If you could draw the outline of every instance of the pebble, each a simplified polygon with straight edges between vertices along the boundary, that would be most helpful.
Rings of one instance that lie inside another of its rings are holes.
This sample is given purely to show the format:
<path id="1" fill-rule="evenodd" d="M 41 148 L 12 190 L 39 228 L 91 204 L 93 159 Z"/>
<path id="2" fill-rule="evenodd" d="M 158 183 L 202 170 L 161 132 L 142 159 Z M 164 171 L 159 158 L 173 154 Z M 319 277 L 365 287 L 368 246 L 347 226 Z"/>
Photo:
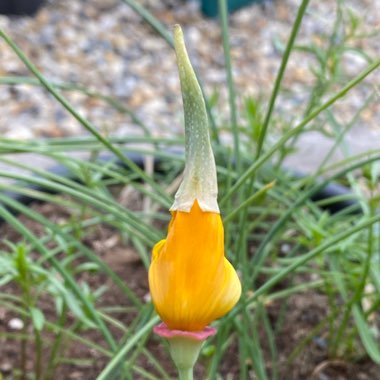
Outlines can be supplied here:
<path id="1" fill-rule="evenodd" d="M 24 327 L 24 322 L 19 318 L 11 318 L 8 323 L 8 327 L 12 330 L 22 330 Z"/>
<path id="2" fill-rule="evenodd" d="M 64 2 L 49 0 L 33 18 L 0 16 L 0 25 L 25 52 L 46 77 L 57 82 L 73 82 L 117 98 L 139 115 L 150 130 L 163 135 L 183 132 L 181 123 L 173 122 L 183 110 L 174 52 L 149 26 L 124 3 L 116 0 L 68 0 Z M 230 39 L 235 81 L 239 97 L 248 96 L 268 100 L 299 4 L 299 0 L 273 1 L 266 0 L 263 4 L 251 4 L 230 16 Z M 203 18 L 194 1 L 185 2 L 178 0 L 162 2 L 145 0 L 143 4 L 169 29 L 176 21 L 182 24 L 192 61 L 204 85 L 206 94 L 218 93 L 218 121 L 228 120 L 228 98 L 221 33 L 217 20 Z M 45 91 L 37 87 L 1 85 L 0 98 L 0 133 L 5 136 L 20 139 L 31 139 L 38 137 L 77 136 L 87 132 Z M 335 90 L 359 73 L 366 65 L 365 59 L 353 50 L 362 48 L 369 57 L 377 57 L 380 50 L 380 39 L 366 35 L 380 24 L 380 2 L 365 0 L 348 0 L 343 6 L 359 16 L 358 36 L 348 43 L 352 50 L 344 53 L 341 64 L 342 81 Z M 312 54 L 296 51 L 290 57 L 282 91 L 277 99 L 275 113 L 290 123 L 301 117 L 303 108 L 307 103 L 309 91 L 316 79 L 312 73 L 317 62 Z M 337 11 L 335 2 L 311 2 L 297 39 L 297 46 L 315 45 L 325 51 L 327 46 L 327 35 L 331 32 Z M 92 102 L 80 92 L 64 92 L 72 105 L 100 129 L 106 124 L 111 125 L 115 134 L 130 122 L 129 115 L 121 115 L 105 102 Z M 368 95 L 380 85 L 380 77 L 373 74 L 334 107 L 337 114 L 348 120 L 356 113 Z M 0 76 L 29 75 L 28 70 L 6 44 L 0 43 L 1 62 Z M 362 132 L 380 129 L 380 103 L 373 102 L 358 121 Z"/>
<path id="3" fill-rule="evenodd" d="M 2 379 L 1 374 L 7 374 L 11 372 L 13 368 L 11 363 L 9 362 L 4 362 L 0 364 L 0 379 Z"/>
<path id="4" fill-rule="evenodd" d="M 147 303 L 151 302 L 151 295 L 150 293 L 146 293 L 143 298 L 145 300 L 143 301 Z"/>
<path id="5" fill-rule="evenodd" d="M 289 244 L 285 243 L 283 244 L 282 244 L 280 248 L 281 252 L 284 255 L 288 255 L 286 254 L 290 253 L 291 249 L 291 246 Z"/>

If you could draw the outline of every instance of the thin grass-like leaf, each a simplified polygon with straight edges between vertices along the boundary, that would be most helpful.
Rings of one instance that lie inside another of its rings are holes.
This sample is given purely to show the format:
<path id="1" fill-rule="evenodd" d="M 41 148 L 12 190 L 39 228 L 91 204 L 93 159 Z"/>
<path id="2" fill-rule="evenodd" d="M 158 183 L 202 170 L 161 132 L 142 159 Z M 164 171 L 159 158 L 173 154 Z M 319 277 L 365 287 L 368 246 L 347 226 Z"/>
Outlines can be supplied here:
<path id="1" fill-rule="evenodd" d="M 62 276 L 67 284 L 82 303 L 84 307 L 92 318 L 94 323 L 97 325 L 99 330 L 103 335 L 110 348 L 114 351 L 117 346 L 110 332 L 97 313 L 93 306 L 84 295 L 69 272 L 64 268 L 61 265 L 55 258 L 51 257 L 47 248 L 41 244 L 38 238 L 22 224 L 8 211 L 4 207 L 0 206 L 0 216 L 22 234 L 24 238 L 30 241 L 42 255 L 49 257 L 49 261 L 52 265 Z"/>

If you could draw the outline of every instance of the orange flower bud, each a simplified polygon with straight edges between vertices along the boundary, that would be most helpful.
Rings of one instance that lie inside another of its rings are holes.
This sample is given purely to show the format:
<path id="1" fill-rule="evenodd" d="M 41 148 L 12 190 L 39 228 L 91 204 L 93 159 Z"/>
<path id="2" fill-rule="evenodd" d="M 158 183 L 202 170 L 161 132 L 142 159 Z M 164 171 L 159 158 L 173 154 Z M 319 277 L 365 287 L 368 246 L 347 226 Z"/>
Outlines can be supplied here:
<path id="1" fill-rule="evenodd" d="M 157 313 L 170 329 L 190 331 L 199 331 L 204 329 L 209 323 L 229 312 L 239 299 L 241 292 L 241 285 L 235 270 L 224 256 L 224 231 L 220 214 L 212 212 L 204 212 L 200 208 L 196 200 L 189 213 L 178 211 L 174 212 L 169 227 L 167 239 L 157 243 L 153 250 L 153 258 L 149 273 L 149 279 L 151 294 Z"/>

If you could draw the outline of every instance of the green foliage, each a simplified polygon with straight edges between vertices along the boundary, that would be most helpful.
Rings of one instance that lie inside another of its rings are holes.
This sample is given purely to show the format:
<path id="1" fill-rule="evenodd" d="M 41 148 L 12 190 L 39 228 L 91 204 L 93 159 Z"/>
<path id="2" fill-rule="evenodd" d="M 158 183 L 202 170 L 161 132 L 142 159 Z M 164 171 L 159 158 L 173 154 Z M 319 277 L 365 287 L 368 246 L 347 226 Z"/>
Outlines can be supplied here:
<path id="1" fill-rule="evenodd" d="M 337 2 L 338 14 L 331 33 L 321 36 L 323 44 L 297 44 L 296 40 L 309 1 L 302 1 L 287 43 L 283 48 L 283 59 L 269 99 L 239 98 L 234 86 L 225 1 L 220 1 L 222 30 L 228 82 L 230 114 L 226 118 L 233 141 L 232 147 L 222 143 L 219 134 L 226 127 L 218 126 L 213 116 L 217 111 L 219 98 L 216 92 L 207 102 L 218 173 L 221 211 L 224 219 L 227 254 L 242 276 L 243 294 L 237 307 L 226 317 L 216 322 L 219 332 L 201 351 L 208 379 L 225 378 L 219 373 L 221 364 L 232 350 L 238 351 L 240 379 L 249 379 L 253 370 L 258 379 L 279 379 L 280 367 L 293 361 L 314 337 L 325 334 L 330 357 L 356 360 L 365 355 L 380 364 L 378 312 L 380 304 L 379 236 L 380 220 L 379 169 L 380 149 L 352 156 L 346 148 L 345 136 L 358 120 L 360 114 L 375 98 L 374 94 L 363 100 L 363 105 L 349 122 L 340 122 L 335 113 L 334 105 L 380 66 L 380 62 L 356 47 L 353 42 L 361 38 L 361 19 L 341 1 Z M 184 156 L 172 153 L 167 148 L 184 144 L 180 138 L 154 138 L 140 119 L 116 99 L 87 89 L 78 84 L 54 83 L 47 80 L 5 32 L 0 30 L 0 36 L 24 63 L 32 77 L 0 77 L 0 83 L 41 85 L 90 132 L 88 137 L 26 141 L 0 140 L 0 162 L 25 171 L 0 170 L 0 178 L 13 180 L 0 183 L 0 216 L 21 238 L 17 241 L 3 241 L 0 253 L 0 305 L 23 320 L 23 338 L 11 333 L 6 339 L 20 340 L 21 367 L 15 375 L 26 376 L 26 346 L 34 345 L 34 379 L 52 379 L 62 362 L 76 362 L 69 355 L 68 348 L 72 342 L 84 345 L 110 360 L 97 379 L 126 378 L 169 379 L 170 375 L 155 357 L 148 342 L 151 338 L 151 330 L 158 320 L 150 303 L 95 251 L 89 242 L 97 228 L 106 226 L 114 231 L 122 242 L 136 251 L 143 266 L 149 267 L 151 246 L 166 234 L 162 225 L 168 221 L 168 211 L 184 162 Z M 322 295 L 327 303 L 324 318 L 293 347 L 286 364 L 279 361 L 278 341 L 292 298 L 304 293 Z M 105 137 L 68 102 L 64 94 L 69 91 L 78 91 L 106 102 L 117 111 L 129 115 L 132 122 L 142 129 L 143 137 Z M 283 115 L 273 116 L 279 94 L 291 96 L 291 89 L 281 88 L 288 61 L 293 51 L 312 56 L 315 62 L 309 73 L 314 80 L 304 109 L 295 123 Z M 302 177 L 296 176 L 282 168 L 283 160 L 293 151 L 300 136 L 312 129 L 324 133 L 335 142 L 317 170 Z M 348 197 L 344 196 L 312 202 L 311 198 L 333 180 L 348 184 L 353 193 L 347 196 L 359 205 L 332 214 L 321 207 Z M 10 192 L 64 208 L 70 215 L 64 222 L 54 221 L 11 196 Z M 7 156 L 7 154 L 33 153 L 50 159 L 64 167 L 68 175 L 51 173 Z M 369 65 L 352 79 L 343 70 L 342 59 L 348 51 L 364 58 Z M 132 0 L 122 0 L 137 12 L 172 46 L 172 39 L 166 29 L 144 8 Z M 99 306 L 111 283 L 123 295 L 128 305 Z M 129 155 L 134 153 L 159 159 L 160 170 L 152 172 L 135 164 Z M 122 206 L 119 197 L 122 189 L 138 196 L 139 210 Z M 56 315 L 46 317 L 42 303 L 47 299 L 55 304 Z M 105 276 L 104 286 L 94 287 L 89 280 L 93 274 Z M 20 215 L 39 226 L 38 235 L 14 215 Z M 346 157 L 335 165 L 329 159 L 338 148 Z M 99 331 L 100 342 L 84 337 L 83 331 Z M 130 314 L 128 325 L 123 324 L 115 310 Z M 88 161 L 67 153 L 78 150 L 89 155 Z M 270 313 L 273 302 L 280 306 L 275 317 Z M 105 162 L 99 156 L 106 151 L 113 157 Z M 148 362 L 152 372 L 141 366 L 141 358 Z M 43 338 L 47 332 L 54 337 L 46 344 Z M 42 360 L 42 352 L 49 352 L 49 360 Z M 26 336 L 29 326 L 33 332 L 33 337 Z"/>

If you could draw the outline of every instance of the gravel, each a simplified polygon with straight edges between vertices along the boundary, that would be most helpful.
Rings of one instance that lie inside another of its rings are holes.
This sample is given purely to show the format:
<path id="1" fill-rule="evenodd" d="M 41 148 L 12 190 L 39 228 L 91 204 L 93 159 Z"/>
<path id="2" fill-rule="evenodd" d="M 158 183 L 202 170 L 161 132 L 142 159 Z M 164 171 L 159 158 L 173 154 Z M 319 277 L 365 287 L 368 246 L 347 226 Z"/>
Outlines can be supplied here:
<path id="1" fill-rule="evenodd" d="M 167 136 L 182 132 L 182 107 L 174 53 L 150 27 L 122 1 L 112 0 L 50 0 L 33 18 L 0 16 L 0 27 L 8 33 L 49 80 L 60 83 L 67 82 L 82 85 L 93 91 L 115 97 L 124 105 L 132 109 L 154 135 Z M 250 96 L 261 102 L 264 111 L 297 10 L 299 0 L 285 0 L 254 4 L 235 13 L 230 18 L 230 35 L 235 81 L 239 96 L 239 106 L 243 112 L 244 97 Z M 141 1 L 167 28 L 176 23 L 181 23 L 192 60 L 208 95 L 219 94 L 215 114 L 218 122 L 228 122 L 226 81 L 220 28 L 216 20 L 203 18 L 196 2 L 145 0 Z M 0 85 L 0 132 L 4 137 L 29 140 L 41 137 L 79 136 L 86 132 L 45 90 L 27 85 Z M 369 77 L 333 108 L 338 122 L 348 123 L 358 111 L 369 95 L 375 92 L 374 99 L 352 127 L 348 140 L 360 150 L 380 146 L 380 109 L 379 94 L 380 76 L 378 71 Z M 379 58 L 380 38 L 372 33 L 380 28 L 380 2 L 368 0 L 348 0 L 344 6 L 359 16 L 358 37 L 348 43 L 349 50 L 343 55 L 339 83 L 327 91 L 330 95 L 362 70 L 367 64 L 365 57 Z M 319 68 L 314 55 L 297 50 L 291 56 L 271 127 L 280 134 L 283 125 L 293 125 L 301 119 L 307 102 L 310 86 L 316 81 L 312 71 Z M 88 97 L 81 93 L 65 91 L 65 95 L 78 111 L 92 122 L 104 134 L 138 135 L 143 133 L 128 115 L 120 113 L 101 100 Z M 303 22 L 297 43 L 309 47 L 313 44 L 325 52 L 327 45 L 326 35 L 331 33 L 337 12 L 336 2 L 311 0 L 308 12 Z M 0 41 L 0 76 L 28 76 L 28 71 L 7 45 Z M 313 168 L 329 142 L 322 134 L 313 132 L 302 137 L 298 143 L 303 155 L 310 156 L 310 151 L 305 144 L 315 148 L 316 154 L 305 169 Z M 346 27 L 339 31 L 336 45 L 342 44 L 341 38 L 347 31 L 348 17 L 345 11 Z M 313 128 L 330 132 L 323 117 Z M 291 165 L 302 165 L 297 154 Z M 355 49 L 363 50 L 367 56 L 357 54 Z"/>

